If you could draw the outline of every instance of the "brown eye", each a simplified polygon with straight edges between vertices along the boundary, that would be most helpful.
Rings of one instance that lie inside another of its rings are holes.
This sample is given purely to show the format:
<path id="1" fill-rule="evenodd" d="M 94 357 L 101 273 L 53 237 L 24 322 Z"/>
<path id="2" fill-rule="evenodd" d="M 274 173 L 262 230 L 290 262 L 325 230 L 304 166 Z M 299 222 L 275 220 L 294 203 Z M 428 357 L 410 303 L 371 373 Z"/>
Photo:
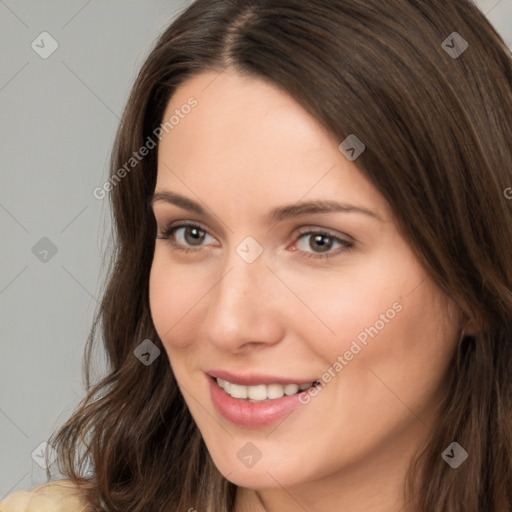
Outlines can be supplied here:
<path id="1" fill-rule="evenodd" d="M 206 235 L 205 231 L 193 226 L 189 226 L 180 229 L 184 229 L 184 233 L 183 237 L 186 243 L 190 245 L 201 245 L 202 241 L 205 239 Z"/>
<path id="2" fill-rule="evenodd" d="M 339 255 L 343 252 L 350 250 L 354 246 L 354 241 L 345 240 L 327 232 L 319 231 L 305 231 L 300 234 L 296 240 L 296 246 L 306 258 L 322 258 L 333 257 Z"/>
<path id="3" fill-rule="evenodd" d="M 328 251 L 332 248 L 333 244 L 333 237 L 325 234 L 316 234 L 309 238 L 309 247 L 316 252 L 323 252 Z"/>
<path id="4" fill-rule="evenodd" d="M 167 240 L 177 248 L 181 247 L 185 248 L 190 247 L 195 247 L 199 248 L 206 244 L 202 242 L 212 243 L 216 241 L 210 234 L 199 226 L 191 224 L 182 224 L 169 227 L 159 235 L 156 238 Z"/>
<path id="5" fill-rule="evenodd" d="M 298 239 L 298 245 L 299 249 L 307 252 L 322 253 L 327 252 L 334 248 L 338 248 L 340 246 L 346 246 L 348 243 L 328 233 L 316 232 L 309 232 L 307 233 L 303 233 Z"/>

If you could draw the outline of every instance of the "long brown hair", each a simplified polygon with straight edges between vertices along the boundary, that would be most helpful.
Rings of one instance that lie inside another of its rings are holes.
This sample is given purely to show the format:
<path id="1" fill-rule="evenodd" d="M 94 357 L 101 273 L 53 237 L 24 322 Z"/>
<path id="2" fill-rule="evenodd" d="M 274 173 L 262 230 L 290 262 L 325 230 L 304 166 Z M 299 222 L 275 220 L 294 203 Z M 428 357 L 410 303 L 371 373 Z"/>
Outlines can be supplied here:
<path id="1" fill-rule="evenodd" d="M 199 0 L 191 4 L 160 37 L 136 79 L 120 125 L 112 156 L 110 192 L 115 231 L 114 248 L 107 283 L 86 347 L 84 366 L 88 394 L 68 421 L 50 440 L 59 455 L 59 470 L 89 490 L 90 501 L 98 511 L 164 512 L 194 509 L 200 512 L 233 512 L 236 487 L 217 471 L 182 397 L 151 320 L 148 297 L 148 283 L 156 232 L 154 217 L 148 205 L 157 178 L 156 148 L 127 169 L 126 162 L 156 134 L 168 102 L 176 88 L 199 72 L 232 68 L 240 73 L 266 80 L 290 94 L 341 141 L 354 133 L 367 147 L 355 163 L 391 205 L 400 229 L 438 286 L 459 305 L 473 328 L 461 338 L 440 420 L 423 452 L 413 461 L 404 491 L 410 508 L 424 512 L 503 512 L 512 509 L 512 167 L 512 58 L 509 50 L 480 10 L 468 0 Z M 109 365 L 109 374 L 96 383 L 90 383 L 92 345 L 99 329 Z M 443 461 L 440 453 L 455 440 L 470 453 L 466 462 L 456 471 Z M 134 354 L 135 347 L 148 338 L 164 353 L 147 367 Z M 93 474 L 83 474 L 85 460 L 92 462 Z"/>

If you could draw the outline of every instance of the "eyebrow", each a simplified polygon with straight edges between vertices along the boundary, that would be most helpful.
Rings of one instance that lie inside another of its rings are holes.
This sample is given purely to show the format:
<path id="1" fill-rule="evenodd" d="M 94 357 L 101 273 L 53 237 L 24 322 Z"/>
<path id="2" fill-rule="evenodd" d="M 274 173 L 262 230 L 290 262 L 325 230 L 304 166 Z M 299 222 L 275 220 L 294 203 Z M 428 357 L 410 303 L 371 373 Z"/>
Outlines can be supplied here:
<path id="1" fill-rule="evenodd" d="M 276 222 L 280 222 L 288 219 L 306 215 L 337 212 L 358 213 L 367 215 L 383 222 L 383 219 L 375 212 L 366 208 L 345 203 L 327 200 L 311 200 L 313 201 L 298 202 L 294 204 L 278 207 L 272 210 L 268 216 L 269 220 Z M 156 202 L 163 202 L 175 205 L 183 209 L 194 212 L 200 215 L 208 215 L 207 211 L 198 203 L 186 197 L 171 191 L 160 191 L 154 193 L 149 201 L 149 205 L 153 208 Z"/>

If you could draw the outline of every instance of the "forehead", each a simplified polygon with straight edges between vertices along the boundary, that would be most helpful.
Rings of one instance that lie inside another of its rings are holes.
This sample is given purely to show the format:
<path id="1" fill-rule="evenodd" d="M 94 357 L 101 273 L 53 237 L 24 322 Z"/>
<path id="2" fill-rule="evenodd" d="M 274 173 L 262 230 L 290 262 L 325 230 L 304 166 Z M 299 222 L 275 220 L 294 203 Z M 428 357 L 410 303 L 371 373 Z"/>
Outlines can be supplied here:
<path id="1" fill-rule="evenodd" d="M 340 142 L 287 93 L 273 85 L 253 77 L 242 76 L 227 70 L 221 73 L 207 72 L 192 78 L 176 90 L 165 111 L 164 122 L 174 116 L 176 123 L 168 133 L 163 132 L 158 155 L 158 187 L 172 188 L 190 194 L 190 190 L 208 191 L 208 196 L 212 201 L 218 194 L 212 190 L 222 182 L 221 196 L 257 197 L 266 202 L 293 202 L 305 197 L 329 195 L 334 200 L 363 200 L 381 201 L 372 186 L 362 175 L 353 162 L 346 159 L 337 148 Z M 184 108 L 192 97 L 197 103 L 193 109 Z"/>
<path id="2" fill-rule="evenodd" d="M 185 107 L 191 98 L 197 99 L 197 105 L 174 126 L 165 142 L 179 144 L 185 139 L 191 144 L 194 140 L 204 153 L 207 149 L 209 141 L 215 141 L 215 145 L 223 148 L 236 146 L 241 143 L 247 151 L 255 150 L 259 153 L 264 149 L 274 149 L 284 143 L 287 150 L 295 143 L 294 153 L 302 153 L 314 148 L 325 150 L 325 145 L 328 140 L 335 145 L 335 137 L 328 132 L 289 95 L 276 86 L 254 77 L 242 76 L 231 70 L 227 70 L 219 74 L 208 72 L 192 78 L 177 89 L 171 99 L 164 115 L 164 120 L 183 110 L 189 110 Z"/>

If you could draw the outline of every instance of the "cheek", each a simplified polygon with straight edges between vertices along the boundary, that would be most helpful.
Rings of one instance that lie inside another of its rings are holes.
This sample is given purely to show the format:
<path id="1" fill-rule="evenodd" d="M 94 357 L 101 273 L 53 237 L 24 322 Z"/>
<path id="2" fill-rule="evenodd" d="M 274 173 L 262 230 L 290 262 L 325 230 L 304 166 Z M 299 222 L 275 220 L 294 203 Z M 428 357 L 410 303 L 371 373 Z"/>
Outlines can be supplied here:
<path id="1" fill-rule="evenodd" d="M 403 398 L 419 405 L 435 393 L 449 368 L 457 340 L 458 314 L 455 305 L 446 299 L 414 258 L 397 257 L 380 254 L 375 262 L 364 265 L 361 271 L 351 267 L 335 274 L 326 272 L 323 277 L 295 277 L 295 292 L 306 299 L 310 309 L 317 313 L 318 319 L 303 316 L 295 325 L 301 340 L 308 340 L 316 355 L 324 361 L 324 378 L 339 382 L 330 388 L 338 397 L 345 410 L 349 401 L 354 406 L 372 403 L 377 411 L 393 402 L 400 404 L 392 390 L 399 393 Z M 333 375 L 343 375 L 342 379 L 333 379 Z M 350 397 L 345 396 L 348 389 Z"/>
<path id="2" fill-rule="evenodd" d="M 415 272 L 404 275 L 404 265 L 399 266 L 385 254 L 379 253 L 370 260 L 362 262 L 356 260 L 340 270 L 320 272 L 314 271 L 283 275 L 283 279 L 288 283 L 302 303 L 296 313 L 294 322 L 296 333 L 301 339 L 306 340 L 322 354 L 324 360 L 334 362 L 338 356 L 351 348 L 352 342 L 356 339 L 362 348 L 374 337 L 388 330 L 390 325 L 395 322 L 402 313 L 404 296 L 409 290 L 416 277 Z"/>
<path id="3" fill-rule="evenodd" d="M 182 334 L 193 330 L 197 323 L 195 316 L 198 306 L 208 290 L 208 281 L 191 265 L 172 265 L 161 251 L 156 251 L 150 274 L 149 285 L 149 296 L 151 315 L 156 330 L 168 353 L 174 348 L 178 349 L 187 347 L 191 340 Z"/>
<path id="4" fill-rule="evenodd" d="M 351 411 L 346 419 L 352 421 L 353 432 L 367 428 L 368 420 L 379 422 L 383 432 L 391 432 L 399 425 L 405 425 L 417 415 L 428 424 L 432 419 L 443 392 L 443 384 L 448 373 L 457 341 L 457 316 L 455 306 L 450 306 L 431 281 L 427 281 L 411 294 L 401 296 L 398 292 L 393 315 L 386 313 L 386 302 L 373 311 L 373 318 L 361 329 L 355 324 L 351 332 L 360 329 L 359 333 L 344 341 L 345 348 L 352 343 L 352 350 L 343 353 L 345 361 L 336 386 L 332 391 L 341 411 Z M 384 313 L 384 320 L 379 319 L 379 313 Z"/>

